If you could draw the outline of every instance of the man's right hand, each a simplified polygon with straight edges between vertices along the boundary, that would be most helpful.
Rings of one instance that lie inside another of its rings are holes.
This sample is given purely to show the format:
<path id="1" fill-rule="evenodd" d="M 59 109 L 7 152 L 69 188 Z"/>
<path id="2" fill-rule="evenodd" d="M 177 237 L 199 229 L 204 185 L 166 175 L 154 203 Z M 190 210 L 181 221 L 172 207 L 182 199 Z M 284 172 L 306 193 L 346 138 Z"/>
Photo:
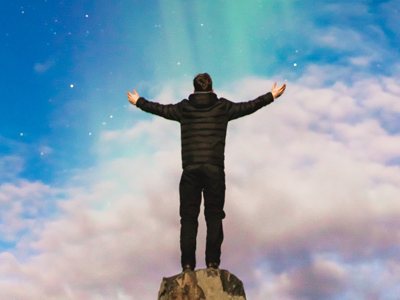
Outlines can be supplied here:
<path id="1" fill-rule="evenodd" d="M 134 88 L 132 92 L 132 93 L 128 91 L 127 93 L 128 99 L 128 100 L 131 104 L 136 105 L 137 100 L 140 98 L 140 97 L 136 90 Z"/>
<path id="2" fill-rule="evenodd" d="M 271 92 L 274 98 L 275 99 L 279 97 L 284 93 L 286 86 L 286 84 L 284 84 L 280 87 L 278 89 L 277 84 L 276 82 L 275 82 L 272 87 L 272 88 Z"/>

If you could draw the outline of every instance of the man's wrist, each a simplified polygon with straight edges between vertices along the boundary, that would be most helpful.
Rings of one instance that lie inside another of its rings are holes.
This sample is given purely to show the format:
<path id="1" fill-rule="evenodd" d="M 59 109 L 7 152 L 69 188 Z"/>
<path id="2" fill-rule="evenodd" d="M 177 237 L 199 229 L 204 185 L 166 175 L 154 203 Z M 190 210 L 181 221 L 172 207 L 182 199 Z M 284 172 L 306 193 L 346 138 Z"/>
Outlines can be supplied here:
<path id="1" fill-rule="evenodd" d="M 141 97 L 140 97 L 136 100 L 135 104 L 137 107 L 139 103 L 140 105 L 139 101 L 143 98 Z"/>
<path id="2" fill-rule="evenodd" d="M 271 94 L 272 101 L 275 100 L 275 97 L 273 93 L 272 92 L 268 92 L 267 95 L 270 94 Z"/>

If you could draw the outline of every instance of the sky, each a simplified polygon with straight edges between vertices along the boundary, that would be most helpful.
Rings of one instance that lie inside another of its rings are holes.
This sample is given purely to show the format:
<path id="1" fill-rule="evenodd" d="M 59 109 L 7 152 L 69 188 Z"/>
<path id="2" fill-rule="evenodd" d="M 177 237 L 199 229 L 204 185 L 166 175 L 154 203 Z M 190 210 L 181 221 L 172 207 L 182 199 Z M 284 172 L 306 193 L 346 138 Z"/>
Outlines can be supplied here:
<path id="1" fill-rule="evenodd" d="M 197 73 L 208 72 L 212 77 L 216 94 L 235 102 L 248 101 L 269 91 L 274 82 L 287 84 L 286 92 L 276 101 L 253 114 L 229 123 L 226 147 L 225 169 L 227 186 L 221 268 L 229 270 L 243 281 L 248 299 L 306 300 L 329 299 L 398 300 L 400 275 L 400 80 L 400 1 L 336 1 L 256 0 L 242 1 L 212 0 L 196 1 L 163 0 L 67 1 L 1 1 L 0 40 L 1 79 L 0 126 L 0 298 L 28 300 L 105 299 L 155 299 L 162 279 L 180 272 L 178 190 L 181 171 L 179 124 L 145 113 L 127 102 L 126 92 L 135 88 L 142 97 L 165 104 L 179 102 L 193 92 L 192 79 Z M 205 220 L 200 214 L 197 256 L 198 268 L 204 268 Z"/>

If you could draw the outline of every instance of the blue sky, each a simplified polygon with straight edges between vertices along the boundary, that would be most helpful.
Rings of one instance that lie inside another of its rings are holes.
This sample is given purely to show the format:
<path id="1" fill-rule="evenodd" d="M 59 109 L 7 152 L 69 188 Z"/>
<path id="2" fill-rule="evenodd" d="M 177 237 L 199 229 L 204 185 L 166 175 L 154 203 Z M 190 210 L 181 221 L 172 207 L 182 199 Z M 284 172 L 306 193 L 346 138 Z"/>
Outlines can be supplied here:
<path id="1" fill-rule="evenodd" d="M 96 134 L 104 122 L 111 126 L 119 121 L 127 122 L 129 116 L 124 108 L 125 95 L 122 91 L 143 83 L 142 93 L 149 93 L 149 87 L 156 88 L 159 83 L 174 78 L 186 80 L 190 89 L 190 79 L 197 71 L 206 70 L 215 76 L 217 85 L 248 75 L 268 76 L 273 75 L 288 79 L 297 79 L 310 63 L 347 66 L 351 57 L 373 56 L 371 63 L 353 66 L 353 73 L 390 74 L 397 71 L 393 67 L 399 45 L 399 34 L 395 27 L 396 3 L 388 1 L 325 1 L 323 5 L 314 5 L 309 1 L 253 1 L 248 4 L 231 5 L 221 1 L 198 4 L 176 1 L 117 1 L 113 6 L 102 1 L 68 2 L 42 1 L 34 2 L 14 1 L 3 4 L 4 12 L 1 56 L 3 69 L 2 89 L 3 93 L 1 127 L 1 138 L 5 139 L 2 154 L 21 150 L 28 161 L 24 175 L 30 178 L 53 180 L 56 170 L 66 170 L 78 165 L 90 165 L 93 161 L 89 149 L 94 137 L 87 134 Z M 328 43 L 315 47 L 313 41 L 324 37 L 333 27 L 345 40 L 332 41 L 336 47 Z M 51 155 L 41 157 L 39 148 L 47 146 L 54 150 Z M 359 33 L 360 41 L 352 40 L 349 30 Z M 88 118 L 94 118 L 93 124 L 88 124 Z M 106 119 L 112 115 L 118 121 Z"/>
<path id="2" fill-rule="evenodd" d="M 398 25 L 400 1 L 236 1 L 112 1 L 47 1 L 10 1 L 2 3 L 0 60 L 2 65 L 0 137 L 0 258 L 6 267 L 0 270 L 0 283 L 5 297 L 75 299 L 109 295 L 104 299 L 134 299 L 139 287 L 128 284 L 126 278 L 137 273 L 122 267 L 100 279 L 95 276 L 98 264 L 88 267 L 93 270 L 67 283 L 51 272 L 38 281 L 28 275 L 39 271 L 43 264 L 70 259 L 71 267 L 60 265 L 56 271 L 74 272 L 89 261 L 86 256 L 75 256 L 71 249 L 75 247 L 100 259 L 112 253 L 110 264 L 121 266 L 128 262 L 138 266 L 137 271 L 151 269 L 160 270 L 145 277 L 157 283 L 163 275 L 176 272 L 178 221 L 174 206 L 164 211 L 158 204 L 166 193 L 177 203 L 177 184 L 180 174 L 179 126 L 144 113 L 128 104 L 125 93 L 135 87 L 142 96 L 165 103 L 178 102 L 192 92 L 192 77 L 200 72 L 210 72 L 217 94 L 235 101 L 248 100 L 268 91 L 274 80 L 289 85 L 281 101 L 250 117 L 233 123 L 228 134 L 227 155 L 228 204 L 227 237 L 242 233 L 242 244 L 258 246 L 248 260 L 249 267 L 242 269 L 236 261 L 249 250 L 238 251 L 236 240 L 226 240 L 226 268 L 234 271 L 251 286 L 248 293 L 254 299 L 298 299 L 294 295 L 303 295 L 303 299 L 367 299 L 393 299 L 398 291 L 395 284 L 400 275 L 397 258 L 400 206 L 395 200 L 399 184 L 399 71 L 400 31 Z M 136 244 L 142 237 L 139 230 L 146 236 L 160 236 L 167 229 L 171 237 L 149 243 L 158 249 L 163 249 L 170 262 L 165 266 Z M 259 231 L 251 226 L 242 228 L 241 223 L 265 224 L 265 217 L 256 214 L 264 209 L 285 213 L 282 222 L 271 213 L 269 229 Z M 33 296 L 20 294 L 10 278 L 25 280 Z M 104 239 L 117 246 L 97 253 L 95 241 Z M 323 281 L 313 293 L 309 287 L 316 277 Z M 150 182 L 155 178 L 162 182 L 156 192 Z M 332 289 L 324 288 L 324 280 L 337 283 Z M 373 234 L 368 238 L 359 231 L 367 227 Z M 123 236 L 127 232 L 138 237 L 128 242 Z M 384 279 L 376 283 L 370 276 L 379 273 Z M 243 205 L 250 192 L 254 198 L 252 204 Z M 101 286 L 105 277 L 111 283 L 107 290 Z M 130 252 L 147 258 L 138 262 Z M 319 230 L 309 227 L 312 222 L 322 225 Z M 82 282 L 92 282 L 91 288 L 82 288 Z M 52 249 L 58 249 L 58 258 L 51 255 Z M 273 175 L 268 184 L 262 180 Z M 149 221 L 155 226 L 145 230 Z M 56 237 L 66 235 L 65 242 Z M 60 294 L 53 292 L 62 286 Z"/>

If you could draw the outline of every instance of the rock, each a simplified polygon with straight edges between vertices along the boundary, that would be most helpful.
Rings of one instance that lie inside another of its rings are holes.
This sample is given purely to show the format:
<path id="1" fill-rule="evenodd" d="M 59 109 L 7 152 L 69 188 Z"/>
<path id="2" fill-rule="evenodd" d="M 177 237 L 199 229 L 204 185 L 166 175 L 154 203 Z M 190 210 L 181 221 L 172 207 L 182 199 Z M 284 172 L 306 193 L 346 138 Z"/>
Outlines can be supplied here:
<path id="1" fill-rule="evenodd" d="M 158 295 L 158 300 L 230 300 L 246 300 L 243 284 L 237 277 L 226 270 L 216 269 L 198 269 L 200 270 L 184 272 L 168 278 L 163 278 Z"/>

